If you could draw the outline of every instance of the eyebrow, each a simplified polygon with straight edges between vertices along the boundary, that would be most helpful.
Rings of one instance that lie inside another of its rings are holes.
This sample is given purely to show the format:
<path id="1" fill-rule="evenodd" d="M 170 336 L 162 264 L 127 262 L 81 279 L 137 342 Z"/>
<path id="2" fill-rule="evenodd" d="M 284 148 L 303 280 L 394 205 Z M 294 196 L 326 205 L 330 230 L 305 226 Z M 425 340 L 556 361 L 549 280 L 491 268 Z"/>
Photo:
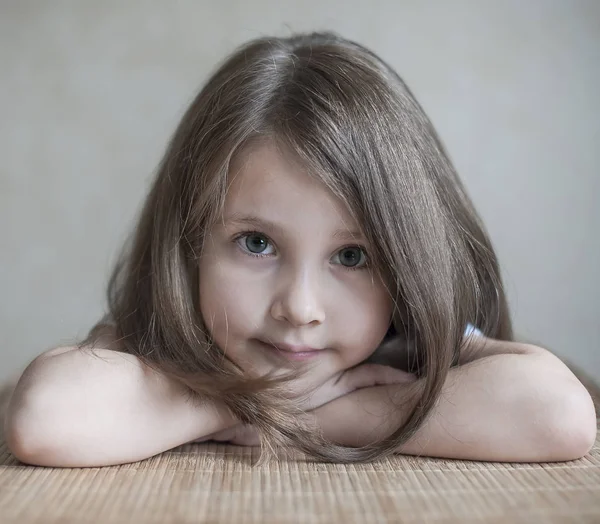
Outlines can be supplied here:
<path id="1" fill-rule="evenodd" d="M 236 213 L 225 218 L 223 222 L 224 225 L 243 225 L 252 227 L 269 232 L 273 232 L 280 236 L 284 236 L 287 234 L 282 227 L 276 223 L 269 220 L 252 215 L 243 215 Z M 333 233 L 333 238 L 337 240 L 354 240 L 365 239 L 361 232 L 355 231 L 351 231 L 347 229 L 338 229 Z"/>

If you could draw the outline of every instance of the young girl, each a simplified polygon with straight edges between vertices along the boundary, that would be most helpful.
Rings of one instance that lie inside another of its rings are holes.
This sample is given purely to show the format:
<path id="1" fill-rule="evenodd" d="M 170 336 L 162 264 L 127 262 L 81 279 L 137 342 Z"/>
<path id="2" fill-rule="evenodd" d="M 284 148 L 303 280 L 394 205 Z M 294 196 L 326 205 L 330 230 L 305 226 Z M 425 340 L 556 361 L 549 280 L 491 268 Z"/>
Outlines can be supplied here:
<path id="1" fill-rule="evenodd" d="M 245 445 L 261 444 L 266 458 L 276 446 L 296 448 L 319 460 L 349 462 L 372 460 L 395 452 L 480 460 L 523 461 L 568 460 L 583 456 L 595 442 L 596 417 L 589 393 L 561 361 L 542 348 L 514 341 L 497 260 L 487 234 L 425 113 L 393 69 L 366 48 L 332 33 L 312 33 L 283 38 L 259 38 L 241 47 L 215 72 L 185 114 L 167 150 L 131 240 L 113 274 L 108 289 L 109 313 L 81 343 L 48 351 L 34 360 L 24 372 L 11 398 L 5 426 L 9 449 L 24 463 L 55 466 L 97 466 L 141 460 L 186 442 L 216 440 Z"/>

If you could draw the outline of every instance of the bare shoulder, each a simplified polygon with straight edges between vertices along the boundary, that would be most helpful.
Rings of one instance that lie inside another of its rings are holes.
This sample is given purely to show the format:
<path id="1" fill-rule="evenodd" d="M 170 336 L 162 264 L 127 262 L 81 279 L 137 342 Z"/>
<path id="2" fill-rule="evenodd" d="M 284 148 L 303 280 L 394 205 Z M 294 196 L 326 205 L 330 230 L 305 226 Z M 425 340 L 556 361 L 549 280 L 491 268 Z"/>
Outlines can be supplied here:
<path id="1" fill-rule="evenodd" d="M 116 327 L 114 324 L 106 322 L 100 322 L 90 331 L 88 338 L 92 339 L 94 347 L 113 350 L 117 351 L 122 349 L 123 345 L 117 336 Z"/>
<path id="2" fill-rule="evenodd" d="M 100 322 L 91 329 L 86 338 L 90 340 L 89 347 L 113 350 L 119 351 L 123 346 L 120 344 L 116 334 L 116 329 L 114 325 L 109 323 Z M 76 349 L 77 346 L 73 345 L 52 348 L 42 353 L 38 358 L 46 358 L 59 355 Z"/>
<path id="3" fill-rule="evenodd" d="M 62 346 L 54 348 L 53 348 L 43 352 L 44 353 L 40 354 L 38 358 L 46 358 L 62 354 L 71 351 L 76 348 L 74 347 L 76 346 Z"/>

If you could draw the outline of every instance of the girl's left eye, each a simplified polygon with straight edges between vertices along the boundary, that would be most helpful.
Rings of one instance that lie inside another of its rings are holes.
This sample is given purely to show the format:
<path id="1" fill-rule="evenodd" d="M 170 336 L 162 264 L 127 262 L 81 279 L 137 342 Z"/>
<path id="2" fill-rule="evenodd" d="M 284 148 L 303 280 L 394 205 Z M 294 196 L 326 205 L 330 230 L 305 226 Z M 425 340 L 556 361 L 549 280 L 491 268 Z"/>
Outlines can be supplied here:
<path id="1" fill-rule="evenodd" d="M 343 268 L 350 270 L 355 270 L 364 268 L 368 263 L 368 259 L 365 250 L 359 246 L 350 246 L 342 248 L 336 255 L 342 262 Z M 348 265 L 344 265 L 344 261 L 348 263 Z"/>
<path id="2" fill-rule="evenodd" d="M 255 257 L 265 257 L 274 254 L 274 250 L 270 240 L 267 236 L 259 232 L 253 231 L 247 231 L 241 233 L 234 238 L 234 242 L 240 247 L 245 254 Z M 364 269 L 368 264 L 368 258 L 365 249 L 360 246 L 348 246 L 343 248 L 336 253 L 335 258 L 339 258 L 339 264 L 348 270 Z M 267 251 L 267 246 L 271 246 L 271 251 Z"/>

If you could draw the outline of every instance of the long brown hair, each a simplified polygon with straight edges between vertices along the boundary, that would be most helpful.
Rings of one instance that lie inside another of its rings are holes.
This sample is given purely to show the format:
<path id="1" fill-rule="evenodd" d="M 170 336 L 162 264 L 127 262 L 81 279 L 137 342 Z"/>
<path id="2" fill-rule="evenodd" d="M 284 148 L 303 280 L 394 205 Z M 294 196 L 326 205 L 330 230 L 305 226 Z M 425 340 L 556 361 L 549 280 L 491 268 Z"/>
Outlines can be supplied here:
<path id="1" fill-rule="evenodd" d="M 273 446 L 293 446 L 320 460 L 350 462 L 370 460 L 390 454 L 418 430 L 434 406 L 451 366 L 457 364 L 466 323 L 475 324 L 487 337 L 512 339 L 511 325 L 496 256 L 483 226 L 427 116 L 396 72 L 370 50 L 331 32 L 257 38 L 236 49 L 214 72 L 184 115 L 166 151 L 130 241 L 126 244 L 108 285 L 109 316 L 124 351 L 135 355 L 148 365 L 188 386 L 191 401 L 221 400 L 241 422 L 254 425 L 261 434 L 263 452 L 270 457 Z M 404 424 L 384 441 L 362 448 L 348 448 L 328 442 L 306 423 L 296 401 L 283 386 L 294 375 L 248 379 L 213 342 L 198 309 L 198 261 L 207 229 L 219 218 L 226 195 L 229 164 L 252 140 L 272 139 L 293 153 L 306 169 L 352 209 L 374 247 L 372 258 L 385 280 L 395 305 L 391 333 L 418 348 L 408 367 L 422 378 Z M 92 332 L 81 348 L 93 338 Z"/>

